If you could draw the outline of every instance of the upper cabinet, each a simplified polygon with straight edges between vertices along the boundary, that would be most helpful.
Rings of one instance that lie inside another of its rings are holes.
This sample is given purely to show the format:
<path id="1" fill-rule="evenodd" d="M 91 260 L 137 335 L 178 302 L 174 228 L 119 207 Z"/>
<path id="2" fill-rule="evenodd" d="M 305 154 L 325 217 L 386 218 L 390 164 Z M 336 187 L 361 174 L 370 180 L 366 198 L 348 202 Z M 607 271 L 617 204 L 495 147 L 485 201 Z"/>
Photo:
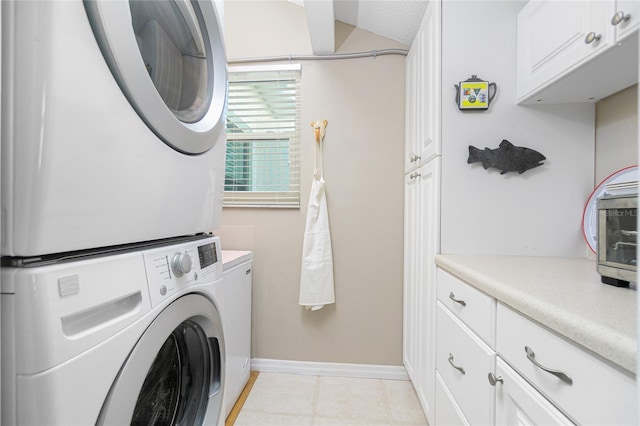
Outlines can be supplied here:
<path id="1" fill-rule="evenodd" d="M 517 103 L 555 103 L 594 102 L 638 82 L 638 24 L 640 20 L 640 3 L 636 0 L 594 0 L 572 1 L 532 0 L 519 13 L 517 23 Z"/>
<path id="2" fill-rule="evenodd" d="M 441 18 L 439 2 L 430 2 L 422 22 L 407 57 L 406 66 L 406 89 L 405 164 L 405 173 L 427 162 L 431 159 L 441 154 L 440 139 L 440 114 L 441 42 L 440 38 Z"/>

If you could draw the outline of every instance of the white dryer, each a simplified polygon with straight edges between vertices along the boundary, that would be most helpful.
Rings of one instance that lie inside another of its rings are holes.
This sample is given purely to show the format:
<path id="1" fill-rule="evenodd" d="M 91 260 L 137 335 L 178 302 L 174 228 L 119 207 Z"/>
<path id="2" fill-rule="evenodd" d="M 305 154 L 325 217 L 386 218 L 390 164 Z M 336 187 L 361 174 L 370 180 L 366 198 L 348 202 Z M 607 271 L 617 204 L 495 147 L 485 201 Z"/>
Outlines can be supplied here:
<path id="1" fill-rule="evenodd" d="M 136 424 L 171 425 L 224 424 L 225 345 L 220 302 L 220 285 L 223 274 L 219 238 L 206 236 L 197 238 L 172 240 L 170 245 L 147 246 L 111 254 L 91 254 L 88 258 L 48 260 L 22 268 L 7 267 L 2 269 L 2 372 L 2 425 L 113 425 Z"/>
<path id="2" fill-rule="evenodd" d="M 225 135 L 225 109 L 227 89 L 226 56 L 218 7 L 212 0 L 134 0 L 124 1 L 96 0 L 37 1 L 2 1 L 2 13 L 2 256 L 32 256 L 139 242 L 212 231 L 219 224 L 224 179 Z"/>

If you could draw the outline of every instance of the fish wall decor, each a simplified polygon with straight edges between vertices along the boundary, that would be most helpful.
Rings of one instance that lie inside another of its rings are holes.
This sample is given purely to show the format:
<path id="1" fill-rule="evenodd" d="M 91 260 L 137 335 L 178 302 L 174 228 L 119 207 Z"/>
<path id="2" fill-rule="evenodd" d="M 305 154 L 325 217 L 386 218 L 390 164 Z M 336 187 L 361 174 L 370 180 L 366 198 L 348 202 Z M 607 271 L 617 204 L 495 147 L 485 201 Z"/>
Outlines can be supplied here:
<path id="1" fill-rule="evenodd" d="M 468 164 L 478 162 L 482 162 L 484 169 L 491 167 L 501 170 L 500 174 L 504 174 L 512 171 L 516 171 L 520 174 L 528 170 L 543 165 L 542 161 L 547 159 L 544 155 L 530 148 L 514 146 L 512 143 L 505 139 L 499 144 L 499 148 L 495 149 L 490 149 L 486 147 L 482 150 L 473 146 L 469 146 L 469 155 L 467 161 Z"/>

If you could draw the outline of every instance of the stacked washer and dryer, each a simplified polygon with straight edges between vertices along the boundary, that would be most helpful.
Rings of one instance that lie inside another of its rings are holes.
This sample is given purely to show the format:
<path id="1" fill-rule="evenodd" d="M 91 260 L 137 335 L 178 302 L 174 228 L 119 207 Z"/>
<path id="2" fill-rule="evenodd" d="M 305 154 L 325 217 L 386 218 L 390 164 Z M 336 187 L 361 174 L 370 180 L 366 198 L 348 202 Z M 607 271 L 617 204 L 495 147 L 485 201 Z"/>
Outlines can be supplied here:
<path id="1" fill-rule="evenodd" d="M 186 425 L 223 423 L 226 361 L 220 238 L 211 235 L 221 219 L 225 148 L 226 58 L 219 9 L 211 0 L 104 1 L 100 0 L 72 0 L 64 1 L 2 1 L 2 197 L 1 400 L 2 425 L 52 425 L 121 424 Z"/>

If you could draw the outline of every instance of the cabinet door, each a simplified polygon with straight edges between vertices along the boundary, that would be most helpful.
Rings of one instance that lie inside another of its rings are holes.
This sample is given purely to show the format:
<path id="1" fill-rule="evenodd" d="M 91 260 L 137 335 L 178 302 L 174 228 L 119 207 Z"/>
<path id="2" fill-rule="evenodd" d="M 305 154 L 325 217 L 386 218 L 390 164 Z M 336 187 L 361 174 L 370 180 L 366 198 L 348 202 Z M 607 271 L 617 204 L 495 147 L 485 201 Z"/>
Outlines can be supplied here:
<path id="1" fill-rule="evenodd" d="M 423 20 L 408 54 L 406 61 L 405 139 L 405 173 L 428 161 L 441 153 L 440 133 L 441 71 L 441 4 L 438 0 L 428 4 Z"/>
<path id="2" fill-rule="evenodd" d="M 611 21 L 614 17 L 613 15 L 609 16 L 610 21 L 616 28 L 616 41 L 620 42 L 628 38 L 632 34 L 638 31 L 640 20 L 640 1 L 636 0 L 617 0 L 616 3 L 615 13 L 626 18 L 616 24 L 613 23 L 617 21 Z"/>
<path id="3" fill-rule="evenodd" d="M 609 21 L 616 6 L 613 0 L 604 1 L 600 0 L 594 1 L 584 0 L 580 1 L 531 1 L 518 14 L 517 26 L 517 96 L 520 101 L 529 94 L 556 81 L 571 72 L 614 44 L 615 30 Z M 601 38 L 597 41 L 586 43 L 586 37 L 592 32 Z"/>
<path id="4" fill-rule="evenodd" d="M 421 114 L 419 110 L 419 95 L 420 87 L 419 68 L 421 43 L 421 38 L 416 35 L 416 39 L 410 49 L 406 58 L 405 83 L 405 173 L 416 167 L 418 159 L 418 149 L 417 145 L 418 135 L 418 125 L 420 121 Z"/>
<path id="5" fill-rule="evenodd" d="M 530 425 L 572 425 L 573 423 L 530 385 L 498 356 L 496 363 L 496 375 L 503 381 L 496 383 L 496 425 L 508 426 L 525 424 Z"/>
<path id="6" fill-rule="evenodd" d="M 436 302 L 437 298 L 436 285 L 436 272 L 435 257 L 438 253 L 440 244 L 439 231 L 440 167 L 440 158 L 436 157 L 417 170 L 418 188 L 420 200 L 420 209 L 418 218 L 419 226 L 418 238 L 419 242 L 417 265 L 419 272 L 418 286 L 420 287 L 419 301 L 420 317 L 420 339 L 419 368 L 421 373 L 418 379 L 417 392 L 424 408 L 428 421 L 433 422 L 435 395 L 436 346 Z"/>
<path id="7" fill-rule="evenodd" d="M 408 374 L 415 387 L 418 379 L 417 364 L 418 360 L 419 324 L 419 281 L 417 268 L 419 256 L 418 235 L 418 225 L 417 221 L 420 209 L 420 202 L 418 188 L 419 181 L 414 172 L 409 175 L 405 175 L 404 208 L 404 283 L 403 306 L 403 361 Z"/>
<path id="8" fill-rule="evenodd" d="M 436 296 L 435 275 L 436 271 L 434 258 L 439 250 L 439 201 L 440 179 L 440 158 L 436 158 L 405 176 L 405 244 L 403 338 L 403 361 L 416 390 L 419 399 L 429 422 L 433 422 L 433 407 L 435 399 L 435 310 Z"/>
<path id="9" fill-rule="evenodd" d="M 432 0 L 428 5 L 421 26 L 424 30 L 418 33 L 417 37 L 421 37 L 420 43 L 421 69 L 420 77 L 422 80 L 420 98 L 421 111 L 418 144 L 418 154 L 425 163 L 435 156 L 441 154 L 440 129 L 441 116 L 440 112 L 441 96 L 441 2 Z"/>

